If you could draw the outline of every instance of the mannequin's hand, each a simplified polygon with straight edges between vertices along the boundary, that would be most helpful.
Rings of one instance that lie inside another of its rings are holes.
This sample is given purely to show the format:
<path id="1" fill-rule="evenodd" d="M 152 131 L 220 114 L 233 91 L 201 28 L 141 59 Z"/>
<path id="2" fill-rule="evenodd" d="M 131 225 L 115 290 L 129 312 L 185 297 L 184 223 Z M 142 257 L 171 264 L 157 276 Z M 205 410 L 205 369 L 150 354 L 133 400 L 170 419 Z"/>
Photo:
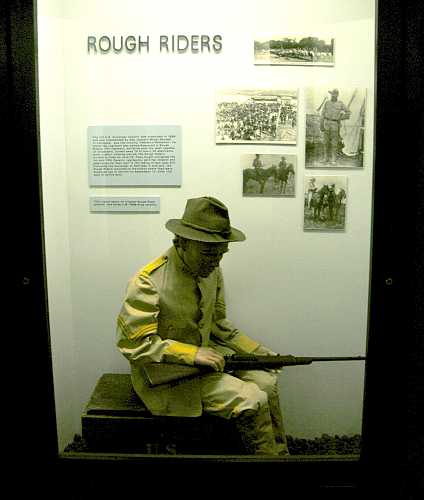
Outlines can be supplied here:
<path id="1" fill-rule="evenodd" d="M 223 371 L 225 365 L 225 361 L 223 356 L 218 352 L 212 348 L 204 347 L 199 347 L 194 360 L 194 365 L 208 366 L 212 368 L 216 371 Z"/>

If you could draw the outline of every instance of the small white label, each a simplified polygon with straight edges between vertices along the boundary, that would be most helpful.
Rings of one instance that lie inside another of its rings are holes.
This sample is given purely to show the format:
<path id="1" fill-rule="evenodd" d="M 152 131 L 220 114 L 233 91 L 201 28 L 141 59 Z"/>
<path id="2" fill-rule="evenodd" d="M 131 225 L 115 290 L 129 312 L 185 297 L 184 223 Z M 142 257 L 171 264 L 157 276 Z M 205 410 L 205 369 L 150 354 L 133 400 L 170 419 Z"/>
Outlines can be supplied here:
<path id="1" fill-rule="evenodd" d="M 160 212 L 160 196 L 136 197 L 123 197 L 113 196 L 109 197 L 105 196 L 90 196 L 90 211 L 93 212 Z"/>

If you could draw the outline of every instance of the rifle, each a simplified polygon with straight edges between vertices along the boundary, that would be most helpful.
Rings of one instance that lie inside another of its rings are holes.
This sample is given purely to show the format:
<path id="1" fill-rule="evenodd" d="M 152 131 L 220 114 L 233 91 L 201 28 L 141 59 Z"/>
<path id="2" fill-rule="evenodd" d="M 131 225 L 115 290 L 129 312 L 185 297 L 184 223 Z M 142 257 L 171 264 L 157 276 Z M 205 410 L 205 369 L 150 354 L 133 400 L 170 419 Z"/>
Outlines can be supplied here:
<path id="1" fill-rule="evenodd" d="M 244 355 L 232 354 L 234 355 L 224 356 L 225 361 L 224 372 L 230 372 L 238 370 L 249 370 L 280 369 L 285 366 L 309 365 L 315 362 L 350 361 L 356 361 L 367 359 L 361 356 L 353 357 L 297 357 L 290 355 L 258 355 L 248 354 Z M 155 387 L 159 385 L 174 383 L 213 372 L 212 368 L 205 366 L 194 366 L 175 363 L 159 362 L 150 362 L 140 364 L 146 383 L 151 387 Z"/>

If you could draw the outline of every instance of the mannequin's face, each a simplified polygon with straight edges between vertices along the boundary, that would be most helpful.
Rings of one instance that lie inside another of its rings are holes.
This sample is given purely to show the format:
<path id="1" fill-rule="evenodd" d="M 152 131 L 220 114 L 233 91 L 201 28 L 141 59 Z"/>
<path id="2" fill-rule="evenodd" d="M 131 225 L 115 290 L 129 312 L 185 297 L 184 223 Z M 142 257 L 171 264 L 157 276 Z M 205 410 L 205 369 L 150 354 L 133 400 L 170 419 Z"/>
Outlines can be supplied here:
<path id="1" fill-rule="evenodd" d="M 182 251 L 182 258 L 193 274 L 204 278 L 210 275 L 215 268 L 218 267 L 224 253 L 228 252 L 228 243 L 207 243 L 191 240 L 187 240 Z"/>

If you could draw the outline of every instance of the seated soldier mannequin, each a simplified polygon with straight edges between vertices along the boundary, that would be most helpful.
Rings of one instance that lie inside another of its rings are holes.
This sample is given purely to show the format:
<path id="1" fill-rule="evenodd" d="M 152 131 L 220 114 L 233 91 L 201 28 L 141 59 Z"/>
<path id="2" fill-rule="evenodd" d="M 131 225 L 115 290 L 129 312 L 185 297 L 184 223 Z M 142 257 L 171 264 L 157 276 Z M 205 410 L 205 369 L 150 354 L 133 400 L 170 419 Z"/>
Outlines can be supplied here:
<path id="1" fill-rule="evenodd" d="M 288 451 L 279 400 L 276 374 L 268 371 L 253 370 L 224 373 L 224 355 L 238 353 L 273 354 L 271 351 L 238 330 L 226 317 L 222 271 L 219 264 L 230 243 L 245 240 L 245 234 L 231 226 L 227 208 L 223 203 L 212 197 L 188 199 L 182 219 L 171 219 L 165 225 L 174 235 L 173 246 L 162 255 L 136 273 L 130 281 L 118 319 L 117 342 L 118 349 L 130 361 L 132 382 L 135 391 L 153 415 L 195 417 L 204 412 L 228 419 L 234 419 L 248 453 L 259 454 L 286 455 Z M 173 386 L 149 387 L 145 382 L 140 369 L 141 364 L 150 361 L 180 363 L 190 365 L 208 366 L 213 369 L 201 376 L 183 381 Z"/>

